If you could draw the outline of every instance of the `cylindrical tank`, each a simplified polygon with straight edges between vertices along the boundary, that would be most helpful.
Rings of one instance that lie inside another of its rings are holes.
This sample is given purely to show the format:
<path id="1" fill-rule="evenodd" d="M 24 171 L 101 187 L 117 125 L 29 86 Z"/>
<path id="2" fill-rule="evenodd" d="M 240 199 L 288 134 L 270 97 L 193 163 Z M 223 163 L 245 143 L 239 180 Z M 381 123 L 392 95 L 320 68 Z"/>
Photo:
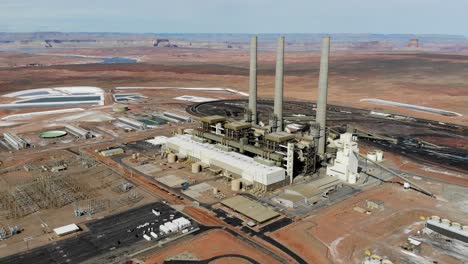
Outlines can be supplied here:
<path id="1" fill-rule="evenodd" d="M 375 161 L 377 161 L 377 156 L 375 151 L 369 151 L 367 154 L 367 158 L 370 160 Z"/>
<path id="2" fill-rule="evenodd" d="M 217 195 L 216 194 L 218 193 L 218 189 L 217 188 L 213 188 L 213 194 Z"/>
<path id="3" fill-rule="evenodd" d="M 443 224 L 449 226 L 451 222 L 449 219 L 442 219 L 441 222 Z"/>
<path id="4" fill-rule="evenodd" d="M 193 163 L 192 166 L 192 173 L 199 173 L 200 171 L 201 166 L 200 165 L 197 161 L 196 163 Z"/>
<path id="5" fill-rule="evenodd" d="M 456 228 L 461 229 L 461 224 L 457 222 L 453 222 L 451 223 L 452 227 Z"/>
<path id="6" fill-rule="evenodd" d="M 441 217 L 437 216 L 433 215 L 435 216 L 431 216 L 431 219 L 435 221 L 440 222 L 440 218 Z"/>
<path id="7" fill-rule="evenodd" d="M 137 155 L 136 154 L 132 154 L 132 159 L 137 159 Z"/>
<path id="8" fill-rule="evenodd" d="M 468 232 L 468 225 L 464 225 L 462 228 L 463 230 L 467 230 Z"/>
<path id="9" fill-rule="evenodd" d="M 381 263 L 384 264 L 393 264 L 393 262 L 387 259 L 384 259 L 384 261 L 383 259 Z"/>
<path id="10" fill-rule="evenodd" d="M 236 191 L 236 192 L 240 191 L 241 187 L 241 183 L 240 179 L 235 179 L 231 181 L 231 189 L 232 191 Z"/>
<path id="11" fill-rule="evenodd" d="M 171 153 L 166 157 L 168 157 L 168 161 L 169 163 L 173 163 L 176 162 L 177 156 L 175 154 Z"/>
<path id="12" fill-rule="evenodd" d="M 114 106 L 113 104 L 112 110 L 113 108 L 113 112 L 118 112 L 116 113 L 124 112 L 128 110 L 128 107 L 125 105 L 119 104 L 115 104 Z"/>
<path id="13" fill-rule="evenodd" d="M 378 161 L 382 161 L 383 159 L 383 151 L 381 150 L 376 150 L 375 152 L 376 156 L 376 160 Z"/>
<path id="14" fill-rule="evenodd" d="M 404 189 L 409 189 L 411 187 L 410 183 L 406 182 L 404 182 L 404 186 L 403 184 Z"/>

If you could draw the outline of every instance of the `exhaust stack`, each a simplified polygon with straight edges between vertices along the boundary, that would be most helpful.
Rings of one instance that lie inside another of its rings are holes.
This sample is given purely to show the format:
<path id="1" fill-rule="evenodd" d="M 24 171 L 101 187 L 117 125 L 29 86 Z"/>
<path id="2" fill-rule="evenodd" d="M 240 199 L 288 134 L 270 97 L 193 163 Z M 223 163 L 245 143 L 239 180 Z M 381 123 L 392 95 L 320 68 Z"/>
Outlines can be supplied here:
<path id="1" fill-rule="evenodd" d="M 277 46 L 276 63 L 275 91 L 274 100 L 274 114 L 276 117 L 277 123 L 276 127 L 278 132 L 283 131 L 283 93 L 284 73 L 283 69 L 284 63 L 284 36 L 278 38 Z"/>
<path id="2" fill-rule="evenodd" d="M 250 42 L 250 65 L 249 88 L 249 111 L 248 115 L 250 115 L 250 119 L 253 125 L 255 125 L 258 123 L 257 108 L 257 36 L 252 36 Z"/>
<path id="3" fill-rule="evenodd" d="M 322 46 L 320 64 L 320 69 L 318 87 L 318 96 L 316 112 L 316 121 L 320 127 L 320 135 L 318 149 L 318 153 L 322 158 L 325 154 L 326 142 L 326 111 L 327 105 L 328 83 L 328 65 L 330 46 L 330 37 L 328 36 L 322 39 Z"/>

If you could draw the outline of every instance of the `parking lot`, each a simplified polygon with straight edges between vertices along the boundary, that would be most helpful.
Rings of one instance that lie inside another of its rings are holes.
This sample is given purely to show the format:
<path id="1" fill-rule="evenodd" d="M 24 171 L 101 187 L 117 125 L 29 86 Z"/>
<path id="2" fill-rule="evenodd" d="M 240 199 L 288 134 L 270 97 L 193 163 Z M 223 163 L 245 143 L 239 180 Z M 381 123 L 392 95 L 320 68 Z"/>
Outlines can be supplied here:
<path id="1" fill-rule="evenodd" d="M 169 234 L 159 234 L 159 224 L 184 216 L 162 202 L 156 202 L 119 214 L 107 217 L 87 224 L 89 231 L 78 234 L 71 234 L 69 238 L 23 253 L 10 256 L 0 259 L 0 263 L 74 263 L 80 263 L 105 254 L 109 258 L 115 258 L 115 256 L 122 256 L 123 252 L 127 253 L 135 251 L 146 246 L 150 243 L 155 243 L 168 237 L 175 236 L 176 232 Z M 143 238 L 143 232 L 148 233 L 151 227 L 159 236 L 157 240 L 148 241 Z M 154 210 L 161 213 L 158 217 L 151 211 Z"/>

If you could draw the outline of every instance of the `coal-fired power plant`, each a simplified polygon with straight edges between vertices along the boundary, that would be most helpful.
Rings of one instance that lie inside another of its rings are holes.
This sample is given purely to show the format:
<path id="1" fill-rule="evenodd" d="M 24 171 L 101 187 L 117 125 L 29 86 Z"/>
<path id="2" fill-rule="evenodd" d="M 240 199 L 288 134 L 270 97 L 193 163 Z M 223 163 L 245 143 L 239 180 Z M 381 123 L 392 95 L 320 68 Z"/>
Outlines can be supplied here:
<path id="1" fill-rule="evenodd" d="M 253 186 L 254 192 L 264 192 L 292 183 L 295 176 L 315 174 L 320 167 L 327 164 L 331 156 L 326 153 L 327 134 L 326 123 L 327 92 L 328 86 L 328 59 L 330 48 L 330 38 L 326 36 L 323 40 L 318 88 L 317 117 L 309 116 L 302 117 L 310 123 L 294 124 L 288 123 L 288 128 L 285 122 L 289 117 L 283 117 L 285 37 L 280 36 L 277 41 L 273 113 L 262 113 L 262 118 L 269 120 L 259 120 L 259 114 L 257 110 L 257 50 L 258 46 L 257 37 L 253 36 L 250 41 L 250 58 L 249 97 L 248 104 L 245 108 L 244 120 L 236 120 L 221 116 L 205 116 L 200 119 L 201 123 L 200 127 L 191 131 L 191 135 L 179 135 L 169 140 L 167 146 L 170 151 L 177 152 L 181 154 L 215 169 L 221 170 L 232 179 L 239 179 L 249 186 Z M 341 168 L 337 165 L 332 168 L 335 175 L 355 179 L 355 174 L 351 174 L 348 167 L 342 167 L 349 171 L 341 172 Z M 291 125 L 300 129 L 291 129 Z M 356 160 L 343 158 L 343 160 Z"/>

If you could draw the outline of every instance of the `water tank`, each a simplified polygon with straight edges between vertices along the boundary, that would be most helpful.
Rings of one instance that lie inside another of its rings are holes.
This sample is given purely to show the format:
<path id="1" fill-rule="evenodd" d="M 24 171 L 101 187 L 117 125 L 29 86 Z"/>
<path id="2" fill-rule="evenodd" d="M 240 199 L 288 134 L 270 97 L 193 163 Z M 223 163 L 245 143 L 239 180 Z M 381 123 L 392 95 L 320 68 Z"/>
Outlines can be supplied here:
<path id="1" fill-rule="evenodd" d="M 372 161 L 377 161 L 377 155 L 375 151 L 369 151 L 367 154 L 367 158 Z"/>
<path id="2" fill-rule="evenodd" d="M 404 189 L 409 189 L 411 185 L 409 184 L 411 183 L 405 182 L 404 181 L 404 186 L 403 184 Z"/>
<path id="3" fill-rule="evenodd" d="M 461 229 L 461 224 L 457 222 L 453 222 L 451 223 L 452 227 L 456 228 Z"/>
<path id="4" fill-rule="evenodd" d="M 464 230 L 468 231 L 468 225 L 465 225 L 461 228 Z"/>
<path id="5" fill-rule="evenodd" d="M 443 224 L 449 226 L 451 221 L 448 219 L 442 219 L 441 222 Z"/>
<path id="6" fill-rule="evenodd" d="M 168 161 L 169 163 L 173 163 L 176 162 L 177 158 L 177 156 L 175 154 L 171 153 L 166 157 L 168 157 Z"/>
<path id="7" fill-rule="evenodd" d="M 384 264 L 393 264 L 393 262 L 387 259 L 384 259 L 384 261 L 383 259 L 381 263 Z"/>
<path id="8" fill-rule="evenodd" d="M 218 192 L 218 188 L 213 188 L 213 193 L 215 196 Z"/>
<path id="9" fill-rule="evenodd" d="M 136 154 L 132 154 L 132 159 L 137 159 L 137 155 Z"/>
<path id="10" fill-rule="evenodd" d="M 193 163 L 192 166 L 192 173 L 199 173 L 201 170 L 201 165 L 197 162 L 195 163 Z"/>
<path id="11" fill-rule="evenodd" d="M 236 192 L 240 191 L 241 187 L 241 183 L 240 179 L 235 179 L 231 181 L 231 189 L 232 191 L 236 191 Z"/>
<path id="12" fill-rule="evenodd" d="M 379 150 L 376 150 L 375 152 L 376 156 L 376 160 L 379 162 L 383 160 L 383 151 Z"/>
<path id="13" fill-rule="evenodd" d="M 431 216 L 431 219 L 435 221 L 440 222 L 440 218 L 441 217 L 437 216 L 433 215 L 435 216 Z"/>

